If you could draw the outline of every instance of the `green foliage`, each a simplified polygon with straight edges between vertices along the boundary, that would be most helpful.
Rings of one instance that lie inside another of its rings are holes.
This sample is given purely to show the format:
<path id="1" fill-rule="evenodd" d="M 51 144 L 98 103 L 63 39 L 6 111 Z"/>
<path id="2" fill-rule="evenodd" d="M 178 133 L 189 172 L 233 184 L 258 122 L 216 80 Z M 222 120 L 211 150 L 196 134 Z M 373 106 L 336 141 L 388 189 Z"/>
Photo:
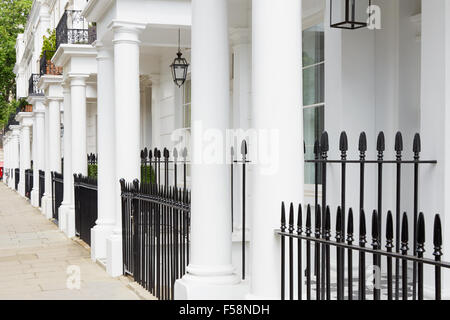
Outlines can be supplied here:
<path id="1" fill-rule="evenodd" d="M 15 47 L 17 35 L 24 32 L 24 26 L 26 25 L 27 17 L 32 5 L 32 0 L 0 0 L 0 107 L 1 123 L 3 127 L 5 123 L 3 120 L 9 118 L 10 111 L 14 109 L 14 103 L 10 102 L 14 96 L 16 91 L 15 82 L 15 75 L 13 71 L 16 60 L 16 51 Z"/>
<path id="2" fill-rule="evenodd" d="M 156 183 L 156 176 L 153 167 L 145 166 L 141 165 L 141 182 L 144 183 Z"/>
<path id="3" fill-rule="evenodd" d="M 44 56 L 44 52 L 46 52 L 46 59 L 49 60 L 53 57 L 54 53 L 56 50 L 56 31 L 55 29 L 51 30 L 49 29 L 47 30 L 48 36 L 43 36 L 43 45 L 40 57 Z"/>
<path id="4" fill-rule="evenodd" d="M 0 108 L 0 128 L 4 128 L 8 123 L 8 121 L 11 117 L 11 121 L 12 119 L 19 110 L 28 104 L 28 102 L 24 99 L 16 100 L 14 99 L 4 105 L 4 107 Z"/>
<path id="5" fill-rule="evenodd" d="M 97 178 L 97 174 L 98 168 L 97 164 L 89 164 L 88 167 L 88 177 L 93 178 Z"/>

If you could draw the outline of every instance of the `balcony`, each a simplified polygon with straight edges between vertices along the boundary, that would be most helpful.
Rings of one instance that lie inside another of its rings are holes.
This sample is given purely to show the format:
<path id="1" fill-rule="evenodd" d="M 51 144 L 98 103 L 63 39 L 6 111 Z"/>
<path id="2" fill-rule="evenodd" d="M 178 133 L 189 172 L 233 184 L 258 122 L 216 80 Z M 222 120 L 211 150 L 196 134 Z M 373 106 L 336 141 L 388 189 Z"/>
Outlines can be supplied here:
<path id="1" fill-rule="evenodd" d="M 45 75 L 61 75 L 62 73 L 62 68 L 60 67 L 55 66 L 51 61 L 51 59 L 56 51 L 51 51 L 47 50 L 45 51 L 44 51 L 42 56 L 40 60 L 40 76 Z"/>
<path id="2" fill-rule="evenodd" d="M 29 87 L 28 94 L 29 96 L 36 95 L 43 95 L 43 91 L 38 88 L 38 83 L 40 79 L 40 75 L 38 74 L 32 74 L 29 79 Z"/>
<path id="3" fill-rule="evenodd" d="M 33 112 L 33 106 L 31 105 L 26 105 L 22 107 L 21 106 L 20 112 Z"/>
<path id="4" fill-rule="evenodd" d="M 81 14 L 83 12 L 80 10 L 66 10 L 60 20 L 56 29 L 56 51 L 61 44 L 92 44 L 96 39 L 96 26 L 89 26 L 89 24 L 84 18 Z"/>

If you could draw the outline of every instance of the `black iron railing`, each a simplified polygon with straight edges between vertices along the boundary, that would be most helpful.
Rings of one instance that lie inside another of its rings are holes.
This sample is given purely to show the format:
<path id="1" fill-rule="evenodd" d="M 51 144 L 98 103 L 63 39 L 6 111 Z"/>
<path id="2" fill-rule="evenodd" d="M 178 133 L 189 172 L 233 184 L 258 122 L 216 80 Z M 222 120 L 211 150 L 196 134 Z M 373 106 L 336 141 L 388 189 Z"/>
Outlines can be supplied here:
<path id="1" fill-rule="evenodd" d="M 365 209 L 365 190 L 370 187 L 365 180 L 365 174 L 366 168 L 372 165 L 376 165 L 377 172 L 376 191 L 377 214 L 373 214 L 376 219 L 371 225 L 376 225 L 377 240 L 380 246 L 382 245 L 383 233 L 383 186 L 383 169 L 388 165 L 395 165 L 396 172 L 395 177 L 395 210 L 394 214 L 395 234 L 392 250 L 398 255 L 402 252 L 401 217 L 401 196 L 404 186 L 401 182 L 401 173 L 405 166 L 413 165 L 413 190 L 412 194 L 413 222 L 412 256 L 417 258 L 418 237 L 417 226 L 419 215 L 418 201 L 419 179 L 419 167 L 425 165 L 433 165 L 438 163 L 434 160 L 420 160 L 421 144 L 420 135 L 416 133 L 413 143 L 413 160 L 404 160 L 403 154 L 403 139 L 401 133 L 396 134 L 394 150 L 395 160 L 385 160 L 385 137 L 383 131 L 378 135 L 376 147 L 377 155 L 377 160 L 370 160 L 366 159 L 367 145 L 366 133 L 360 133 L 358 148 L 359 152 L 359 159 L 351 160 L 347 158 L 348 146 L 348 140 L 345 132 L 341 133 L 339 144 L 340 159 L 334 160 L 328 158 L 329 146 L 328 135 L 325 131 L 315 143 L 314 150 L 315 158 L 304 162 L 313 164 L 315 173 L 315 191 L 313 208 L 316 216 L 316 227 L 314 235 L 316 239 L 314 272 L 316 285 L 316 299 L 330 299 L 329 284 L 329 270 L 327 266 L 328 244 L 320 250 L 323 240 L 330 240 L 330 230 L 327 226 L 327 210 L 320 210 L 320 208 L 328 208 L 327 201 L 330 186 L 327 185 L 327 168 L 331 165 L 340 165 L 341 173 L 340 185 L 337 193 L 340 197 L 339 232 L 339 241 L 345 243 L 346 226 L 350 219 L 346 220 L 346 207 L 347 169 L 356 164 L 359 168 L 359 207 L 358 212 Z M 339 272 L 336 276 L 337 292 L 337 298 L 341 300 L 344 296 L 345 260 L 341 258 L 336 261 Z M 388 285 L 394 285 L 394 296 L 397 300 L 400 296 L 400 281 L 403 275 L 400 271 L 400 259 L 395 259 L 395 276 Z M 416 300 L 418 283 L 417 262 L 413 262 L 412 283 L 412 297 Z M 340 253 L 337 258 L 344 256 L 343 245 L 338 245 L 337 249 Z M 379 258 L 375 266 L 381 271 L 381 262 Z M 375 290 L 373 294 L 375 299 L 379 299 L 379 291 Z M 310 227 L 307 237 L 312 235 Z M 311 240 L 307 243 L 307 252 L 310 244 Z M 361 295 L 365 287 L 359 290 Z M 319 184 L 321 188 L 321 194 L 319 194 Z M 349 298 L 353 298 L 350 290 Z M 321 195 L 321 205 L 318 204 Z M 351 270 L 348 275 L 351 279 Z M 386 243 L 391 240 L 386 238 Z M 390 214 L 384 214 L 386 218 Z M 351 260 L 347 263 L 351 266 Z M 311 271 L 307 269 L 309 276 Z M 308 300 L 311 295 L 307 295 Z"/>
<path id="2" fill-rule="evenodd" d="M 52 216 L 54 220 L 58 221 L 59 219 L 59 207 L 60 207 L 63 200 L 64 181 L 63 176 L 62 174 L 55 172 L 51 172 L 52 184 Z"/>
<path id="3" fill-rule="evenodd" d="M 62 68 L 56 67 L 51 61 L 51 59 L 56 51 L 47 50 L 45 51 L 44 51 L 41 58 L 40 59 L 40 76 L 48 74 L 53 75 L 60 75 L 62 72 Z"/>
<path id="4" fill-rule="evenodd" d="M 33 170 L 31 169 L 27 169 L 25 172 L 25 196 L 29 199 L 31 199 L 31 192 L 33 188 Z"/>
<path id="5" fill-rule="evenodd" d="M 56 29 L 56 49 L 58 49 L 61 44 L 89 44 L 93 43 L 96 39 L 96 29 L 89 25 L 89 24 L 84 18 L 81 14 L 83 12 L 80 10 L 66 10 L 60 20 Z"/>
<path id="6" fill-rule="evenodd" d="M 433 239 L 434 249 L 432 253 L 434 259 L 425 258 L 425 220 L 423 212 L 419 214 L 417 222 L 417 236 L 415 245 L 410 240 L 408 229 L 408 216 L 404 212 L 401 222 L 401 243 L 400 252 L 395 252 L 394 221 L 392 213 L 388 212 L 386 217 L 385 250 L 381 246 L 381 235 L 379 231 L 379 216 L 377 210 L 373 211 L 372 218 L 371 243 L 367 248 L 366 217 L 363 209 L 360 213 L 359 224 L 359 246 L 355 240 L 352 209 L 349 208 L 346 233 L 342 223 L 343 213 L 340 207 L 337 208 L 335 236 L 332 240 L 331 217 L 330 208 L 326 207 L 323 222 L 320 204 L 316 209 L 313 231 L 311 205 L 307 205 L 306 216 L 306 225 L 303 224 L 302 206 L 298 207 L 296 224 L 294 217 L 294 204 L 290 205 L 288 221 L 286 218 L 286 208 L 282 202 L 281 217 L 281 227 L 275 233 L 281 236 L 281 298 L 293 300 L 312 299 L 314 292 L 316 300 L 346 299 L 344 293 L 347 288 L 347 297 L 350 301 L 354 299 L 363 300 L 370 298 L 377 300 L 389 300 L 398 299 L 407 300 L 411 298 L 420 300 L 424 300 L 424 266 L 431 267 L 434 271 L 434 299 L 441 300 L 441 268 L 450 269 L 450 262 L 441 262 L 442 252 L 442 229 L 440 217 L 436 215 L 434 221 Z M 393 264 L 394 260 L 401 265 L 401 286 L 394 286 L 394 271 Z M 411 283 L 408 274 L 408 267 L 412 264 L 416 265 L 418 281 Z M 336 261 L 335 283 L 331 280 L 331 250 L 335 250 Z M 353 277 L 353 252 L 358 258 L 358 277 Z M 303 282 L 302 254 L 306 248 L 305 278 Z M 372 265 L 371 270 L 367 272 L 366 257 L 372 257 Z M 313 284 L 311 272 L 313 268 L 312 259 L 314 260 L 316 278 Z M 382 265 L 386 266 L 387 278 L 382 280 Z M 340 262 L 345 260 L 345 253 L 347 253 L 347 268 Z M 410 289 L 411 285 L 418 291 L 416 297 Z M 343 279 L 347 272 L 347 286 Z M 320 271 L 323 265 L 324 271 L 322 276 Z M 409 254 L 411 248 L 415 253 Z M 368 281 L 371 285 L 367 288 Z"/>
<path id="7" fill-rule="evenodd" d="M 29 79 L 29 84 L 28 95 L 43 95 L 43 91 L 38 88 L 38 83 L 40 79 L 40 75 L 38 74 L 32 74 Z"/>
<path id="8" fill-rule="evenodd" d="M 15 168 L 14 177 L 15 175 L 15 188 L 16 192 L 18 190 L 18 186 L 20 181 L 20 170 L 19 168 Z"/>
<path id="9" fill-rule="evenodd" d="M 39 207 L 42 207 L 42 198 L 45 192 L 45 171 L 41 170 L 39 170 Z"/>
<path id="10" fill-rule="evenodd" d="M 186 187 L 187 157 L 187 150 L 183 149 L 180 160 L 178 150 L 174 149 L 172 161 L 169 159 L 170 155 L 168 149 L 149 151 L 145 148 L 141 153 L 141 172 L 142 184 L 137 179 L 132 183 L 127 183 L 121 179 L 122 197 L 123 260 L 124 273 L 133 276 L 135 280 L 159 299 L 169 300 L 173 298 L 174 282 L 185 274 L 189 259 L 190 201 L 190 192 Z M 179 180 L 178 173 L 182 172 L 183 177 Z"/>
<path id="11" fill-rule="evenodd" d="M 97 179 L 74 174 L 75 217 L 75 229 L 76 235 L 80 237 L 85 242 L 90 245 L 91 241 L 91 228 L 93 228 L 97 219 L 98 214 L 97 201 Z"/>

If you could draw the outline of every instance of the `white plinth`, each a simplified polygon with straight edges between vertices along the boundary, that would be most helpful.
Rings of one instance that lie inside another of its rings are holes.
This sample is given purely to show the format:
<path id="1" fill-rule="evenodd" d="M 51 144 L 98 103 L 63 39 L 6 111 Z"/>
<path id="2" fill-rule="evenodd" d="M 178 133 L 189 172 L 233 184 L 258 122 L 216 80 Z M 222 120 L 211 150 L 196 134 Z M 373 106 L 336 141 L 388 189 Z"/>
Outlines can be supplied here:
<path id="1" fill-rule="evenodd" d="M 111 236 L 113 228 L 113 225 L 107 226 L 109 225 L 97 225 L 91 229 L 91 260 L 96 261 L 99 259 L 105 259 L 107 256 L 107 238 Z"/>
<path id="2" fill-rule="evenodd" d="M 113 277 L 117 277 L 123 274 L 123 267 L 122 244 L 122 239 L 121 235 L 116 234 L 112 234 L 106 241 L 107 258 L 107 262 L 106 269 L 107 273 Z"/>

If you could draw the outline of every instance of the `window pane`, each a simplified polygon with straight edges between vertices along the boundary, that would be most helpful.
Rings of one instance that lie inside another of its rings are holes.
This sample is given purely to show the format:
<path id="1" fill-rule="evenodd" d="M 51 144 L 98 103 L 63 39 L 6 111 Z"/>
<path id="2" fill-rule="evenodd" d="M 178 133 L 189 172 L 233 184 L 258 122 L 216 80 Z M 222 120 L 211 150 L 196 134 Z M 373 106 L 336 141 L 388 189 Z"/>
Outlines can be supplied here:
<path id="1" fill-rule="evenodd" d="M 314 147 L 315 141 L 319 139 L 321 134 L 324 130 L 324 106 L 305 108 L 303 112 L 304 118 L 304 138 L 306 150 L 305 156 L 305 160 L 314 160 Z M 305 184 L 315 184 L 315 177 L 314 164 L 310 163 L 305 163 Z M 321 179 L 319 174 L 319 181 Z"/>
<path id="2" fill-rule="evenodd" d="M 309 67 L 303 70 L 303 105 L 306 106 L 321 103 L 324 101 L 324 64 L 320 64 L 315 66 Z"/>
<path id="3" fill-rule="evenodd" d="M 305 67 L 324 61 L 324 29 L 323 24 L 320 24 L 309 28 L 303 31 L 303 67 Z"/>

